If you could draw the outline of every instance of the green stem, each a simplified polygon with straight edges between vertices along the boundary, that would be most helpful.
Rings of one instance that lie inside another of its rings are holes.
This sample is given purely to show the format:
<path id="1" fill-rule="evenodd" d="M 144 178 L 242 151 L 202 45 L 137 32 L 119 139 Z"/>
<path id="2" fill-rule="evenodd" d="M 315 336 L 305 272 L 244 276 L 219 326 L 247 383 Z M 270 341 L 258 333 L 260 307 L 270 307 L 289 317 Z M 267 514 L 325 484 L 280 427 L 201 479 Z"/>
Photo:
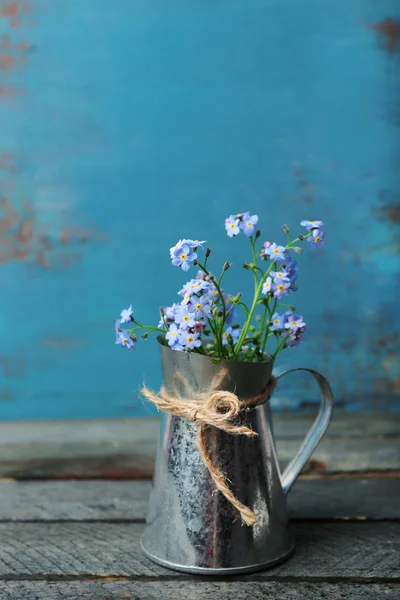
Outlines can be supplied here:
<path id="1" fill-rule="evenodd" d="M 269 337 L 269 324 L 268 322 L 266 329 L 265 335 L 262 346 L 261 350 L 262 354 L 264 354 L 268 337 Z M 277 304 L 277 299 L 275 299 L 273 307 L 270 311 L 268 306 L 269 314 L 269 322 L 275 312 Z"/>
<path id="2" fill-rule="evenodd" d="M 279 343 L 275 351 L 276 352 L 272 355 L 273 357 L 274 360 L 275 358 L 282 348 L 287 340 L 290 336 L 292 334 L 288 333 L 284 338 L 280 344 Z"/>

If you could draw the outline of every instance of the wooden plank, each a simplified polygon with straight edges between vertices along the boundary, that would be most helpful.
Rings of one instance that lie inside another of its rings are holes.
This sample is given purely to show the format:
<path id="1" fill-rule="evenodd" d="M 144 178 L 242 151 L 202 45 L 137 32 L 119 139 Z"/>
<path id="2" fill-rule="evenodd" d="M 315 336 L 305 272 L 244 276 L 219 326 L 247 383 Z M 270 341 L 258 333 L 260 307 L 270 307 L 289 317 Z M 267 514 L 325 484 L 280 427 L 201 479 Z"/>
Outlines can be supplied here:
<path id="1" fill-rule="evenodd" d="M 0 437 L 0 477 L 19 479 L 68 479 L 72 478 L 125 479 L 151 477 L 158 436 L 159 422 L 156 418 L 135 420 L 85 421 L 75 423 L 40 423 L 0 424 Z M 323 439 L 306 468 L 308 473 L 321 472 L 384 470 L 397 469 L 400 462 L 400 435 L 394 433 L 393 426 L 397 423 L 395 414 L 389 418 L 374 419 L 357 417 L 362 423 L 359 427 L 359 437 L 351 435 L 351 426 L 356 423 L 352 417 L 348 420 L 343 418 L 337 424 L 336 433 Z M 283 467 L 296 452 L 308 421 L 297 417 L 289 419 L 277 417 L 276 421 L 278 454 Z M 362 436 L 363 428 L 371 426 L 372 436 Z"/>
<path id="2" fill-rule="evenodd" d="M 124 580 L 112 581 L 30 582 L 23 581 L 13 582 L 0 582 L 0 600 L 31 600 L 35 599 L 58 600 L 135 600 L 203 600 L 207 598 L 214 600 L 264 600 L 268 598 L 276 600 L 327 600 L 328 598 L 346 600 L 399 600 L 400 588 L 394 584 L 363 584 L 289 583 L 250 581 L 238 581 L 234 578 L 227 581 L 193 581 L 181 578 L 173 581 L 128 581 Z"/>
<path id="3" fill-rule="evenodd" d="M 0 422 L 0 448 L 17 445 L 28 446 L 37 444 L 42 445 L 46 444 L 59 445 L 65 443 L 105 444 L 110 443 L 132 442 L 132 439 L 144 441 L 151 439 L 157 439 L 159 430 L 159 417 L 140 418 L 134 418 L 75 420 L 33 421 L 16 421 Z M 335 413 L 325 437 L 400 437 L 400 414 L 385 414 L 363 415 L 348 413 Z M 274 430 L 277 438 L 303 438 L 312 421 L 312 417 L 299 414 L 288 414 L 274 413 Z"/>
<path id="4" fill-rule="evenodd" d="M 19 521 L 50 520 L 144 520 L 146 513 L 150 482 L 138 480 L 133 482 L 82 481 L 58 482 L 0 482 L 0 520 Z M 317 519 L 368 520 L 400 519 L 400 475 L 396 478 L 310 479 L 301 479 L 295 484 L 288 497 L 289 515 L 294 519 Z"/>
<path id="5" fill-rule="evenodd" d="M 0 579 L 57 576 L 68 577 L 85 575 L 119 577 L 141 577 L 170 576 L 171 572 L 152 563 L 139 550 L 139 541 L 144 524 L 131 524 L 89 523 L 0 523 Z M 378 582 L 400 579 L 400 564 L 398 558 L 400 550 L 400 523 L 356 523 L 294 522 L 293 527 L 297 542 L 297 550 L 292 558 L 284 564 L 263 573 L 261 578 L 287 580 L 294 578 L 306 578 L 311 581 L 323 578 L 334 583 L 338 578 L 351 582 L 356 577 Z"/>

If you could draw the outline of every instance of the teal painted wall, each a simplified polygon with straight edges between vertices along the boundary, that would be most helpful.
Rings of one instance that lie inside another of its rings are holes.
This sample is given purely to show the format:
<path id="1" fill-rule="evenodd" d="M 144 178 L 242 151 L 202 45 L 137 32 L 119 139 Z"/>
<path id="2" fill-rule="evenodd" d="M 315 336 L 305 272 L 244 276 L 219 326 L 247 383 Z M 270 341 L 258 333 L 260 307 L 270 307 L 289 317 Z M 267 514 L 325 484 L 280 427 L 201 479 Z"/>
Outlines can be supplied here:
<path id="1" fill-rule="evenodd" d="M 157 322 L 159 305 L 172 302 L 185 277 L 170 265 L 168 249 L 180 237 L 208 239 L 216 266 L 228 258 L 235 264 L 228 276 L 232 293 L 249 287 L 249 275 L 240 268 L 247 250 L 244 239 L 228 240 L 222 222 L 229 213 L 246 210 L 259 214 L 264 237 L 276 237 L 283 222 L 294 228 L 302 218 L 323 219 L 329 235 L 324 253 L 303 255 L 296 304 L 310 328 L 305 344 L 280 356 L 279 366 L 304 365 L 319 369 L 332 380 L 340 409 L 365 411 L 398 410 L 400 383 L 398 348 L 400 141 L 400 6 L 398 0 L 142 0 L 0 0 L 0 419 L 147 415 L 153 412 L 135 393 L 142 381 L 157 388 L 161 381 L 155 339 L 141 344 L 133 355 L 114 346 L 113 321 L 131 301 L 142 322 Z M 280 407 L 306 410 L 316 394 L 305 379 L 293 380 L 280 393 Z"/>

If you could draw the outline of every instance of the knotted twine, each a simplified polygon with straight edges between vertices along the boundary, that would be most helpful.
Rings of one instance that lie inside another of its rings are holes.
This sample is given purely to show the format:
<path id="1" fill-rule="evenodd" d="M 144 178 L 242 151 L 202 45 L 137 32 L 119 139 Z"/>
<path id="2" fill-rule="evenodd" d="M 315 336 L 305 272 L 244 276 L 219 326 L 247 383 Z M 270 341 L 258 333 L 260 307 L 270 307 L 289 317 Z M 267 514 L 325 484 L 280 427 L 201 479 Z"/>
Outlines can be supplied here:
<path id="1" fill-rule="evenodd" d="M 277 381 L 273 376 L 261 392 L 244 400 L 240 400 L 235 393 L 220 389 L 229 374 L 225 368 L 214 379 L 209 389 L 204 392 L 194 391 L 179 373 L 174 374 L 173 387 L 174 395 L 167 391 L 163 385 L 158 394 L 143 386 L 141 393 L 161 410 L 185 418 L 191 422 L 199 424 L 197 435 L 197 441 L 202 458 L 217 488 L 225 497 L 239 512 L 244 523 L 249 526 L 254 525 L 256 521 L 256 516 L 250 508 L 239 501 L 230 489 L 225 475 L 218 466 L 214 464 L 207 449 L 207 427 L 213 427 L 235 435 L 244 435 L 248 437 L 254 437 L 258 434 L 246 426 L 238 425 L 234 422 L 241 409 L 254 407 L 259 401 L 270 398 Z M 180 382 L 184 395 L 178 390 L 177 381 Z"/>

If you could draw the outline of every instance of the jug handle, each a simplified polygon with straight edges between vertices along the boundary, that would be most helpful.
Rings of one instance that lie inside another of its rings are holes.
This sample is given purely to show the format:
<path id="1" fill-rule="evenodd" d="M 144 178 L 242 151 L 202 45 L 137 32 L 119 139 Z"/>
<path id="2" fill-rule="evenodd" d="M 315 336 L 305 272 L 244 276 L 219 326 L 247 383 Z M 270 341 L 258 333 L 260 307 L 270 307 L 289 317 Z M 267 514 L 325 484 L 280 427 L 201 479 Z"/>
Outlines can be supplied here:
<path id="1" fill-rule="evenodd" d="M 285 495 L 287 495 L 295 481 L 320 441 L 328 426 L 332 415 L 333 405 L 333 394 L 330 386 L 326 378 L 316 371 L 311 369 L 299 367 L 290 369 L 280 374 L 276 375 L 276 381 L 290 373 L 296 371 L 305 371 L 309 373 L 314 377 L 318 384 L 320 392 L 320 405 L 318 414 L 301 445 L 299 450 L 284 471 L 281 477 L 282 487 Z"/>

